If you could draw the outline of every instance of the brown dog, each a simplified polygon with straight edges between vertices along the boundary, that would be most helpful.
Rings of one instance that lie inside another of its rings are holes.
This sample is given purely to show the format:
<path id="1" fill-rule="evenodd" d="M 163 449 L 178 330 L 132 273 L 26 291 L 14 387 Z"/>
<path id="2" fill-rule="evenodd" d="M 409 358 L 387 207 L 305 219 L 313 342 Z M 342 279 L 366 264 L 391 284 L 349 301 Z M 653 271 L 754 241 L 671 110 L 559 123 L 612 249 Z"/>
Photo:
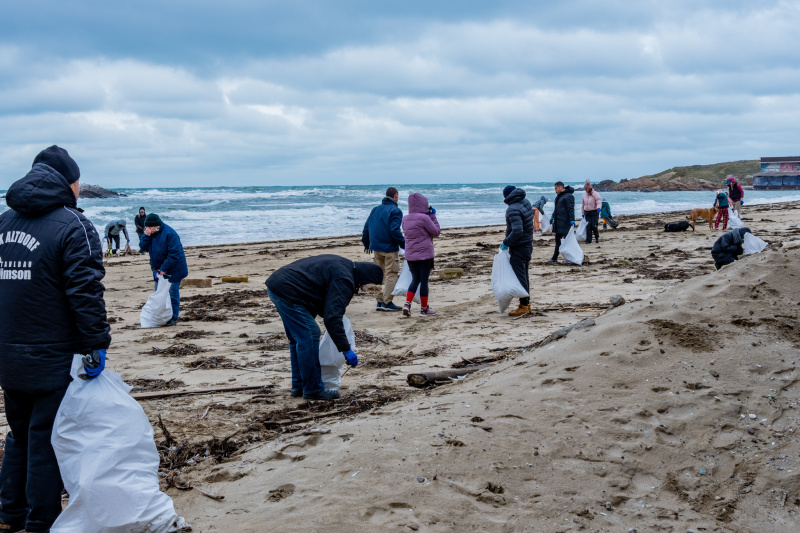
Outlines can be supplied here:
<path id="1" fill-rule="evenodd" d="M 699 219 L 703 219 L 708 221 L 709 227 L 710 230 L 714 230 L 712 224 L 718 210 L 717 207 L 713 207 L 706 209 L 696 208 L 691 211 L 691 215 L 686 217 L 686 219 L 691 221 L 693 230 L 695 229 L 696 221 Z"/>

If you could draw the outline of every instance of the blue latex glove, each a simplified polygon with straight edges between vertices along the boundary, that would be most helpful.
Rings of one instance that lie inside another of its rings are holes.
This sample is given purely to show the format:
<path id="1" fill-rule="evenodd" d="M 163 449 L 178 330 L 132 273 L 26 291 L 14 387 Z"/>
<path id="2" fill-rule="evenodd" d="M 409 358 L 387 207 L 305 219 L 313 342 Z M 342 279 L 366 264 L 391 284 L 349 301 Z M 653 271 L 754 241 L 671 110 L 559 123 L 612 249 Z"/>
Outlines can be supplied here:
<path id="1" fill-rule="evenodd" d="M 131 242 L 129 238 L 127 241 L 127 243 L 130 243 Z"/>
<path id="2" fill-rule="evenodd" d="M 434 214 L 435 216 L 436 212 L 435 208 L 434 208 L 430 206 L 429 207 L 429 212 L 430 214 Z"/>
<path id="3" fill-rule="evenodd" d="M 573 226 L 575 226 L 575 221 L 571 221 L 571 226 L 575 227 Z"/>
<path id="4" fill-rule="evenodd" d="M 158 282 L 158 275 L 157 271 L 153 271 L 153 275 L 154 281 Z"/>
<path id="5" fill-rule="evenodd" d="M 356 354 L 352 349 L 347 352 L 343 354 L 346 360 L 346 363 L 350 366 L 354 367 L 358 365 L 358 359 Z"/>
<path id="6" fill-rule="evenodd" d="M 109 239 L 109 236 L 107 235 L 106 234 L 104 238 L 107 240 Z"/>
<path id="7" fill-rule="evenodd" d="M 508 249 L 508 246 L 504 244 L 500 243 L 502 244 L 498 248 L 502 251 L 504 251 Z"/>
<path id="8" fill-rule="evenodd" d="M 744 203 L 743 199 L 741 200 L 740 201 L 740 205 L 744 205 Z"/>
<path id="9" fill-rule="evenodd" d="M 582 214 L 582 219 L 586 218 L 585 217 L 585 214 Z"/>
<path id="10" fill-rule="evenodd" d="M 86 377 L 85 379 L 91 379 L 100 375 L 104 371 L 107 349 L 101 349 L 99 350 L 93 350 L 91 354 L 84 356 L 83 360 Z"/>

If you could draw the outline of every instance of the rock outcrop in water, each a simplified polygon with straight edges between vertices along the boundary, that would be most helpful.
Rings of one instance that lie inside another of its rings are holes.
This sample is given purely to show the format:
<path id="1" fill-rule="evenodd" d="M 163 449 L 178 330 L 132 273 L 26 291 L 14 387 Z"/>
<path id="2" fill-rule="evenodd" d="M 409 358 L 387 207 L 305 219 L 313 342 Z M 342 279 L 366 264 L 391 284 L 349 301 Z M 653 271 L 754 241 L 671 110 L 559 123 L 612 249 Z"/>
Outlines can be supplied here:
<path id="1" fill-rule="evenodd" d="M 87 184 L 81 184 L 80 198 L 106 199 L 111 198 L 126 197 L 127 195 L 95 185 Z"/>

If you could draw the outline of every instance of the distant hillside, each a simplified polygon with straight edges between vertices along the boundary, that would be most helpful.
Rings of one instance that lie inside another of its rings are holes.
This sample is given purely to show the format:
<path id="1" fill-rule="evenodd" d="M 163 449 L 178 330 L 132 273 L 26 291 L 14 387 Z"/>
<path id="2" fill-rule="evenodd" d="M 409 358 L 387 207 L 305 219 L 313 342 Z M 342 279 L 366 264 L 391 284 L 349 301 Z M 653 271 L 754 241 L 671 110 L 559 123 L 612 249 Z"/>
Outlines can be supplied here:
<path id="1" fill-rule="evenodd" d="M 605 180 L 596 184 L 594 188 L 600 191 L 623 191 L 646 190 L 654 191 L 709 190 L 717 189 L 723 186 L 727 175 L 733 175 L 744 185 L 751 185 L 753 181 L 744 177 L 758 172 L 760 168 L 760 160 L 744 160 L 740 161 L 712 164 L 708 165 L 697 165 L 672 168 L 659 173 L 629 180 L 623 179 L 618 183 L 611 180 Z"/>

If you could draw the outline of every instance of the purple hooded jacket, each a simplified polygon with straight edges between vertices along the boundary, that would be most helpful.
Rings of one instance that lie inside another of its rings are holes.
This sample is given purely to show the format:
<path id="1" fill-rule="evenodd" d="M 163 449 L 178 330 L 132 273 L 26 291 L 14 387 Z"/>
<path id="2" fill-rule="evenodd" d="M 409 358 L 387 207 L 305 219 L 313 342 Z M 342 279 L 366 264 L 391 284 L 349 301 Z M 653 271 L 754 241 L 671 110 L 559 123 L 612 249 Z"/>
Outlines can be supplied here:
<path id="1" fill-rule="evenodd" d="M 440 227 L 435 215 L 428 213 L 428 199 L 420 193 L 412 193 L 409 197 L 409 214 L 403 218 L 402 225 L 405 236 L 405 256 L 407 261 L 417 261 L 435 258 L 433 238 L 440 235 Z"/>

